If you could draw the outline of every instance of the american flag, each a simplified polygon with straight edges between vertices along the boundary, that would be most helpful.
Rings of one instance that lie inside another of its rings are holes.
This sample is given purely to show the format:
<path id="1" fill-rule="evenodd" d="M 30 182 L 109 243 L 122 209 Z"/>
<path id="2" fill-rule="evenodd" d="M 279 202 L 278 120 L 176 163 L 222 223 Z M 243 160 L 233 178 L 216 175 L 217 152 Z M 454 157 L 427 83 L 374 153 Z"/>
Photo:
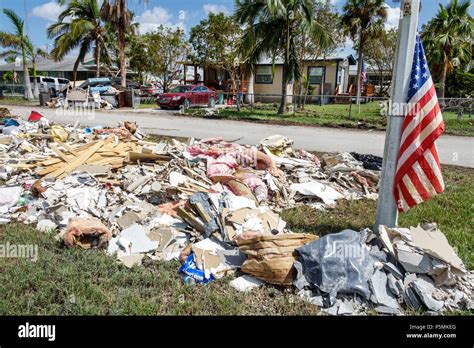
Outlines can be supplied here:
<path id="1" fill-rule="evenodd" d="M 406 211 L 414 206 L 427 200 L 444 190 L 444 183 L 435 140 L 443 133 L 445 127 L 437 97 L 435 87 L 430 73 L 422 43 L 417 34 L 409 89 L 407 99 L 407 107 L 402 128 L 402 132 L 396 172 L 394 183 L 394 194 L 400 212 Z"/>

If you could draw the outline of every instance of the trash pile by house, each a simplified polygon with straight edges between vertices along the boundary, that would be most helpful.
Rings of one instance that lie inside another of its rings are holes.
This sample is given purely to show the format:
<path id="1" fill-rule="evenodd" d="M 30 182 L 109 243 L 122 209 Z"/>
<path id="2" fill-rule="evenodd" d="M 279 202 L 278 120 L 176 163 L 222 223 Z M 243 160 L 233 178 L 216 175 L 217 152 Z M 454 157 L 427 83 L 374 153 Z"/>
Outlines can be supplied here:
<path id="1" fill-rule="evenodd" d="M 292 233 L 279 214 L 281 210 L 303 204 L 322 210 L 332 209 L 338 200 L 377 199 L 381 159 L 375 156 L 353 153 L 325 154 L 321 158 L 303 150 L 295 150 L 291 139 L 278 135 L 265 138 L 256 146 L 243 145 L 214 138 L 181 142 L 174 139 L 150 143 L 135 123 L 125 122 L 113 128 L 53 124 L 36 112 L 32 112 L 27 122 L 5 113 L 1 118 L 0 155 L 0 224 L 19 222 L 33 225 L 40 231 L 52 233 L 68 247 L 101 249 L 127 267 L 140 266 L 145 258 L 164 261 L 179 260 L 182 265 L 177 269 L 186 283 L 208 283 L 227 275 L 236 276 L 229 285 L 240 291 L 249 291 L 266 283 L 293 288 L 297 294 L 330 314 L 363 314 L 370 310 L 386 314 L 402 314 L 408 307 L 438 313 L 450 309 L 473 308 L 472 295 L 474 274 L 468 271 L 435 224 L 410 228 L 381 228 L 375 233 L 367 229 L 359 232 L 347 230 L 317 238 L 316 234 Z"/>

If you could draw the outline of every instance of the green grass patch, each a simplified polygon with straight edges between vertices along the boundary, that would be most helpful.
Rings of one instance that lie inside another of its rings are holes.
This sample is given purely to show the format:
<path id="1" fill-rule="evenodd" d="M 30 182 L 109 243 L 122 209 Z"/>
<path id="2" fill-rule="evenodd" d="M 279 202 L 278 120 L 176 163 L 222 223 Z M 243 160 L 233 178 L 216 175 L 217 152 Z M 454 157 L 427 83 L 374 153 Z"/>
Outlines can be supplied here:
<path id="1" fill-rule="evenodd" d="M 146 259 L 141 267 L 127 268 L 101 250 L 84 250 L 77 248 L 66 248 L 51 235 L 39 232 L 31 227 L 19 224 L 11 224 L 0 227 L 0 243 L 21 244 L 37 244 L 39 257 L 36 263 L 26 259 L 0 258 L 0 281 L 2 289 L 0 297 L 0 315 L 313 315 L 317 313 L 317 307 L 302 300 L 291 292 L 272 286 L 267 286 L 257 289 L 250 294 L 243 294 L 230 287 L 228 283 L 233 277 L 227 277 L 206 285 L 185 285 L 178 274 L 179 262 L 160 262 Z"/>
<path id="2" fill-rule="evenodd" d="M 336 127 L 364 129 L 386 130 L 387 118 L 380 115 L 380 106 L 379 102 L 369 102 L 360 106 L 360 113 L 357 105 L 352 105 L 351 109 L 349 105 L 340 104 L 318 105 L 311 104 L 306 105 L 304 109 L 295 111 L 284 115 L 277 115 L 278 104 L 266 103 L 268 104 L 258 103 L 252 108 L 244 106 L 239 113 L 236 108 L 220 109 L 218 118 L 220 118 L 286 125 L 298 125 L 313 126 Z M 474 136 L 474 116 L 470 118 L 467 114 L 459 119 L 455 112 L 445 112 L 443 115 L 446 126 L 445 134 L 469 136 Z M 203 116 L 203 111 L 199 109 L 191 109 L 188 114 L 196 116 Z"/>
<path id="3" fill-rule="evenodd" d="M 2 99 L 0 99 L 0 106 L 7 106 L 11 105 L 20 106 L 30 106 L 34 107 L 39 106 L 39 102 L 38 100 L 34 100 L 30 101 L 22 97 L 5 97 Z"/>
<path id="4" fill-rule="evenodd" d="M 158 108 L 157 104 L 155 103 L 152 104 L 148 103 L 140 103 L 139 108 L 142 109 L 154 109 Z"/>

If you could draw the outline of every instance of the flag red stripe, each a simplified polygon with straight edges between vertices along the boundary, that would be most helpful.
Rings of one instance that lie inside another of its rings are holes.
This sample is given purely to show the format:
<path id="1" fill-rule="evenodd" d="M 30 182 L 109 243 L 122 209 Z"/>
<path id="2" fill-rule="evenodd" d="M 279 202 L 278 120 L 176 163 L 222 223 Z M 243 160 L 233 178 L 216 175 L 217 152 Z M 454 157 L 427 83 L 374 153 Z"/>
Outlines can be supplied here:
<path id="1" fill-rule="evenodd" d="M 407 175 L 408 175 L 417 191 L 423 200 L 424 201 L 428 199 L 429 199 L 429 194 L 427 190 L 425 188 L 418 175 L 414 169 L 414 167 L 413 167 L 408 171 Z"/>
<path id="2" fill-rule="evenodd" d="M 405 185 L 403 181 L 402 180 L 399 184 L 399 187 L 402 194 L 409 208 L 411 208 L 416 205 L 416 203 L 409 192 Z"/>
<path id="3" fill-rule="evenodd" d="M 419 161 L 420 165 L 425 174 L 432 185 L 438 193 L 443 191 L 443 190 L 442 186 L 434 172 L 431 166 L 428 162 L 424 156 L 419 159 Z M 437 164 L 438 166 L 438 162 L 437 160 Z"/>
<path id="4" fill-rule="evenodd" d="M 423 157 L 423 153 L 427 150 L 442 133 L 444 130 L 444 122 L 442 122 L 431 134 L 427 136 L 417 149 L 411 154 L 397 172 L 395 178 L 395 186 L 400 181 L 403 176 L 412 165 L 421 157 Z M 439 162 L 438 158 L 435 159 Z"/>
<path id="5" fill-rule="evenodd" d="M 437 148 L 434 143 L 430 150 L 433 156 L 436 160 L 436 163 L 438 167 L 440 172 L 441 172 L 441 167 L 439 159 L 439 155 L 437 149 Z M 443 121 L 443 127 L 445 126 Z M 443 130 L 444 132 L 444 127 Z"/>

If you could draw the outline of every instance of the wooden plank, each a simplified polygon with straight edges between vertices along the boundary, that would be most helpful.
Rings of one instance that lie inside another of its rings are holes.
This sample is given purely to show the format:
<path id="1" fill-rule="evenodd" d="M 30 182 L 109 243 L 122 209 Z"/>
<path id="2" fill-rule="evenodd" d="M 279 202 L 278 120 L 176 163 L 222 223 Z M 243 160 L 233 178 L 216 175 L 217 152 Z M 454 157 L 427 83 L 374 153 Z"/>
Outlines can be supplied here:
<path id="1" fill-rule="evenodd" d="M 61 162 L 55 165 L 50 166 L 41 170 L 37 170 L 36 173 L 38 175 L 43 176 L 50 173 L 55 171 L 56 170 L 60 168 L 60 167 L 65 165 L 65 163 L 61 161 Z"/>
<path id="2" fill-rule="evenodd" d="M 126 156 L 126 160 L 127 162 L 131 162 L 144 161 L 142 162 L 151 161 L 155 161 L 159 160 L 164 161 L 168 161 L 170 160 L 170 156 L 166 155 L 148 154 L 141 153 L 137 152 L 128 152 Z"/>
<path id="3" fill-rule="evenodd" d="M 69 152 L 75 156 L 77 157 L 79 155 L 77 151 L 67 144 L 62 142 L 58 140 L 55 141 Z"/>
<path id="4" fill-rule="evenodd" d="M 63 160 L 68 163 L 75 157 L 73 156 L 67 156 L 58 149 L 55 144 L 50 143 L 49 146 L 53 152 L 57 155 Z"/>
<path id="5" fill-rule="evenodd" d="M 51 177 L 58 178 L 64 177 L 64 175 L 74 170 L 78 166 L 82 164 L 86 161 L 100 148 L 106 144 L 107 140 L 98 142 L 85 152 L 83 153 L 65 166 L 47 175 L 47 177 Z"/>
<path id="6" fill-rule="evenodd" d="M 119 163 L 123 163 L 124 161 L 123 157 L 109 157 L 101 160 L 97 160 L 93 162 L 89 163 L 89 161 L 86 162 L 89 164 L 102 165 L 106 164 Z"/>
<path id="7" fill-rule="evenodd" d="M 38 163 L 39 166 L 48 166 L 57 164 L 63 162 L 60 158 L 52 158 L 39 162 Z"/>

